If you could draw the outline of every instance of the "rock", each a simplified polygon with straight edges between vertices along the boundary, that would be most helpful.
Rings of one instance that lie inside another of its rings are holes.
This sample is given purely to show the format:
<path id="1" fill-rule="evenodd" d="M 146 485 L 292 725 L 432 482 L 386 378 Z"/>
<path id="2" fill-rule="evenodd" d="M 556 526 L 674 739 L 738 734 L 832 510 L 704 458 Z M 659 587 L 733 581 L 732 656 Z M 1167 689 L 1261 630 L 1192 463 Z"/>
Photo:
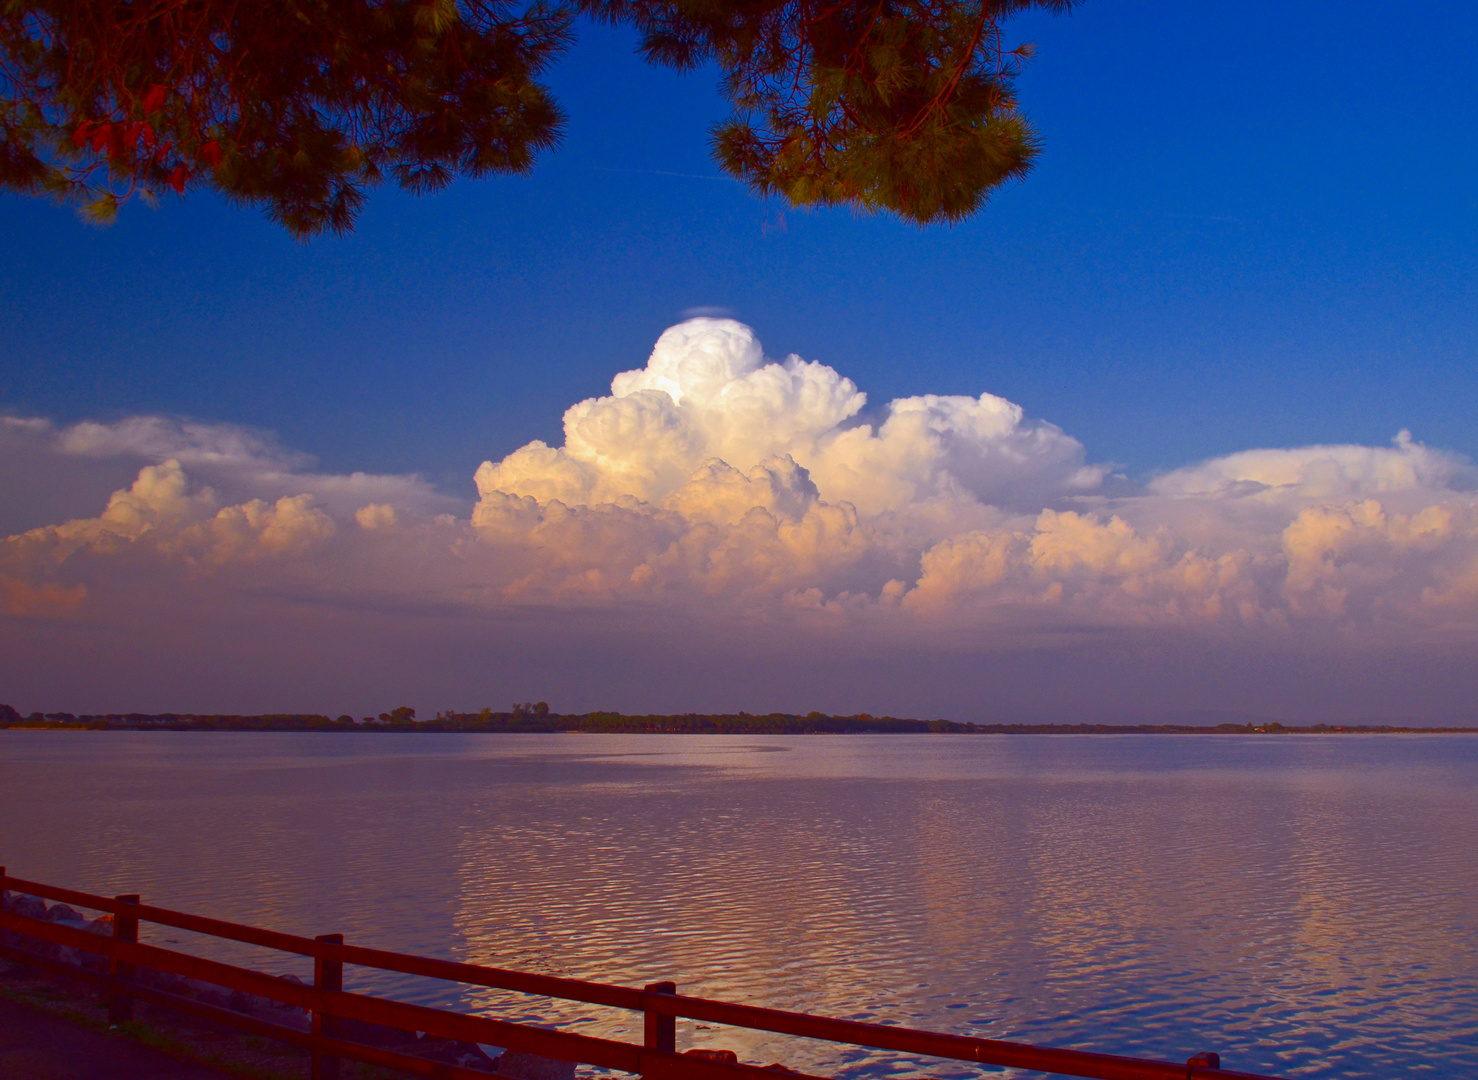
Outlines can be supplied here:
<path id="1" fill-rule="evenodd" d="M 414 1043 L 413 1051 L 416 1056 L 449 1064 L 492 1072 L 494 1068 L 494 1062 L 475 1044 L 425 1034 Z"/>
<path id="2" fill-rule="evenodd" d="M 46 921 L 50 918 L 47 906 L 40 898 L 24 894 L 6 893 L 5 909 L 14 914 L 40 921 Z M 40 956 L 52 958 L 59 947 L 19 931 L 0 931 L 0 941 L 13 948 Z M 65 912 L 72 911 L 64 905 L 56 905 Z"/>
<path id="3" fill-rule="evenodd" d="M 142 985 L 181 997 L 263 1019 L 275 1024 L 305 1031 L 311 1028 L 309 1014 L 302 1008 L 262 996 L 236 990 L 229 990 L 207 981 L 192 979 L 146 967 L 140 967 L 135 971 L 134 980 Z M 302 981 L 295 976 L 282 976 L 285 980 L 302 986 Z"/>
<path id="4" fill-rule="evenodd" d="M 697 1048 L 693 1048 L 684 1052 L 684 1056 L 687 1056 L 729 1064 L 739 1064 L 738 1058 L 736 1053 L 730 1050 Z"/>
<path id="5" fill-rule="evenodd" d="M 194 994 L 189 980 L 181 976 L 144 967 L 136 969 L 135 980 L 145 985 L 165 992 L 188 997 Z"/>
<path id="6" fill-rule="evenodd" d="M 232 1009 L 278 1025 L 292 1027 L 299 1030 L 310 1030 L 310 1018 L 308 1012 L 300 1007 L 252 994 L 236 992 L 232 996 Z"/>
<path id="7" fill-rule="evenodd" d="M 48 950 L 50 958 L 59 963 L 71 966 L 81 966 L 82 953 L 73 947 L 52 943 Z"/>
<path id="8" fill-rule="evenodd" d="M 521 1051 L 507 1050 L 497 1059 L 496 1067 L 499 1074 L 519 1080 L 573 1080 L 576 1067 L 575 1063 L 545 1057 Z"/>
<path id="9" fill-rule="evenodd" d="M 43 920 L 47 919 L 47 909 L 45 903 L 38 898 L 23 894 L 11 894 L 7 909 L 11 912 L 18 915 Z"/>
<path id="10" fill-rule="evenodd" d="M 44 916 L 48 921 L 59 922 L 81 923 L 85 921 L 81 915 L 67 905 L 59 903 L 51 906 Z"/>
<path id="11" fill-rule="evenodd" d="M 195 980 L 190 980 L 194 999 L 200 1003 L 231 1010 L 231 993 L 222 988 L 215 987 Z"/>
<path id="12" fill-rule="evenodd" d="M 365 1045 L 391 1049 L 414 1050 L 418 1044 L 414 1033 L 395 1028 L 359 1020 L 340 1018 L 337 1022 L 337 1034 L 347 1040 Z"/>

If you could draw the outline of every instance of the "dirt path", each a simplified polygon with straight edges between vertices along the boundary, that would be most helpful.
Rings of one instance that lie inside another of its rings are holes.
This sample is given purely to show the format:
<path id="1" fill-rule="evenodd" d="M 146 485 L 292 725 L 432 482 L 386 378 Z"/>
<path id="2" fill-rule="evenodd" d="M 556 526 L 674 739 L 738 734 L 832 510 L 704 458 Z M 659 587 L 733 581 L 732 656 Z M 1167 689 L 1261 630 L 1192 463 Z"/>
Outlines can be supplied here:
<path id="1" fill-rule="evenodd" d="M 120 1036 L 99 1032 L 20 1003 L 0 998 L 0 1080 L 220 1080 L 225 1074 L 199 1064 L 188 1063 Z"/>

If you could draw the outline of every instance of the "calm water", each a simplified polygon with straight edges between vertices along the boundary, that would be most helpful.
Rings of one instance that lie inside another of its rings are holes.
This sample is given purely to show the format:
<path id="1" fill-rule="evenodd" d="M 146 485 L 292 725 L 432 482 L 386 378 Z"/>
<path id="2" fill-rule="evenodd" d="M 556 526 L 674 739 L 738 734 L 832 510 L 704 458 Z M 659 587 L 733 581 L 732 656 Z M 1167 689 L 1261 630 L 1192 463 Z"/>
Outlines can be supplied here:
<path id="1" fill-rule="evenodd" d="M 632 985 L 672 977 L 686 993 L 965 1033 L 1183 1060 L 1198 1049 L 1218 1049 L 1226 1068 L 1313 1077 L 1478 1076 L 1478 737 L 953 737 L 383 736 L 0 732 L 0 862 L 24 876 L 307 934 L 338 931 L 363 944 Z M 848 1077 L 979 1075 L 978 1068 L 912 1061 L 679 1022 L 679 1046 L 706 1045 Z M 353 979 L 349 982 L 413 1000 L 575 1025 L 585 1032 L 640 1039 L 637 1016 L 433 985 L 397 976 Z M 292 961 L 157 930 L 152 937 L 275 971 L 295 970 Z"/>

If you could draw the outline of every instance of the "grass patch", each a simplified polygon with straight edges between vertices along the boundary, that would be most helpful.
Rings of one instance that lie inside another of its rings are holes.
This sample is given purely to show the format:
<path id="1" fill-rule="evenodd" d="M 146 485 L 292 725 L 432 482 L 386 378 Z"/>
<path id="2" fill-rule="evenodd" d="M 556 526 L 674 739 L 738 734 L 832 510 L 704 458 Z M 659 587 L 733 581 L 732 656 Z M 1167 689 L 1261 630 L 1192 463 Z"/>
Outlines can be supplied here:
<path id="1" fill-rule="evenodd" d="M 95 988 L 0 959 L 0 996 L 91 1030 L 125 1038 L 181 1060 L 193 1062 L 249 1080 L 307 1080 L 310 1072 L 311 1053 L 298 1047 L 181 1014 L 136 998 L 134 1020 L 120 1025 L 109 1025 L 106 999 Z M 362 1062 L 341 1060 L 341 1075 L 348 1080 L 409 1080 L 409 1074 Z"/>

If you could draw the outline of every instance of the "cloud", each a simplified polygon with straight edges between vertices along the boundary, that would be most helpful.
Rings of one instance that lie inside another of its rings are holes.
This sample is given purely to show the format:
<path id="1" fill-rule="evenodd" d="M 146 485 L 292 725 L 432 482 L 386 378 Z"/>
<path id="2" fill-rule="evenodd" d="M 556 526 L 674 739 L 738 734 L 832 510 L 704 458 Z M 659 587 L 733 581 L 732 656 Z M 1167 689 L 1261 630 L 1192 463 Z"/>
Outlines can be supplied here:
<path id="1" fill-rule="evenodd" d="M 397 614 L 386 635 L 406 634 L 404 619 L 452 619 L 473 637 L 527 625 L 530 648 L 560 651 L 576 636 L 631 656 L 662 635 L 797 655 L 849 648 L 863 665 L 904 650 L 997 657 L 1023 648 L 1071 653 L 1116 642 L 1179 652 L 1206 647 L 1221 655 L 1346 655 L 1353 649 L 1469 650 L 1478 642 L 1478 498 L 1471 464 L 1400 434 L 1389 447 L 1325 446 L 1249 450 L 1173 470 L 1140 487 L 1116 481 L 1069 435 L 1002 398 L 921 394 L 891 401 L 868 422 L 863 391 L 829 364 L 793 356 L 770 360 L 752 330 L 730 319 L 692 318 L 661 335 L 645 367 L 615 374 L 609 395 L 578 401 L 565 412 L 563 445 L 534 441 L 476 469 L 477 502 L 469 507 L 441 495 L 419 478 L 325 474 L 260 431 L 147 417 L 56 427 L 40 419 L 6 418 L 0 456 L 102 469 L 144 461 L 95 513 L 18 532 L 0 544 L 0 594 L 8 614 L 31 625 L 122 614 L 141 602 L 205 620 L 254 598 L 290 621 L 309 609 Z"/>
<path id="2" fill-rule="evenodd" d="M 90 474 L 107 476 L 115 483 L 118 476 L 136 472 L 142 463 L 177 462 L 197 481 L 211 485 L 227 499 L 276 499 L 284 495 L 308 494 L 336 514 L 347 515 L 368 502 L 382 502 L 421 514 L 466 513 L 466 501 L 445 495 L 419 476 L 363 473 L 329 474 L 313 471 L 313 456 L 284 448 L 273 434 L 235 424 L 213 424 L 156 416 L 133 416 L 107 423 L 87 420 L 63 426 L 35 417 L 0 417 L 0 453 L 15 467 L 8 481 L 0 482 L 0 492 L 29 504 L 58 505 L 56 490 Z"/>
<path id="3" fill-rule="evenodd" d="M 399 517 L 393 505 L 382 503 L 371 503 L 362 507 L 355 512 L 354 518 L 358 525 L 365 530 L 393 530 L 399 523 Z"/>
<path id="4" fill-rule="evenodd" d="M 1376 499 L 1339 505 L 1307 507 L 1301 511 L 1283 532 L 1283 547 L 1287 562 L 1285 590 L 1294 611 L 1347 621 L 1393 621 L 1405 628 L 1424 628 L 1423 608 L 1456 609 L 1473 598 L 1472 584 L 1478 577 L 1478 508 L 1471 502 L 1448 501 L 1431 505 L 1414 514 L 1391 513 Z"/>
<path id="5" fill-rule="evenodd" d="M 963 502 L 1028 505 L 1068 492 L 1094 490 L 1104 471 L 1085 466 L 1083 446 L 1051 424 L 1027 421 L 1019 406 L 988 393 L 978 397 L 927 395 L 894 400 L 880 426 L 855 422 L 867 396 L 832 367 L 792 355 L 780 361 L 767 360 L 752 329 L 731 320 L 696 317 L 663 333 L 645 368 L 616 374 L 610 396 L 581 401 L 565 412 L 562 448 L 534 441 L 495 463 L 486 461 L 475 475 L 479 493 L 501 492 L 573 504 L 612 502 L 627 497 L 657 504 L 682 485 L 708 460 L 716 458 L 744 473 L 767 459 L 788 457 L 805 470 L 826 502 L 847 502 L 866 514 L 905 510 L 935 495 Z"/>
<path id="6" fill-rule="evenodd" d="M 216 492 L 207 486 L 192 491 L 180 462 L 170 459 L 157 466 L 145 466 L 129 489 L 114 492 L 100 516 L 36 529 L 6 539 L 2 557 L 6 565 L 59 567 L 80 552 L 102 555 L 144 551 L 195 568 L 211 568 L 269 557 L 300 556 L 335 534 L 335 522 L 315 505 L 313 495 L 282 496 L 272 504 L 260 499 L 223 507 Z"/>
<path id="7" fill-rule="evenodd" d="M 109 424 L 85 420 L 55 432 L 55 442 L 62 453 L 83 457 L 106 458 L 130 456 L 152 459 L 171 458 L 192 466 L 220 465 L 237 468 L 289 470 L 311 464 L 310 456 L 285 451 L 271 434 L 236 425 L 178 421 L 156 416 L 134 416 Z M 32 421 L 32 430 L 42 430 Z"/>
<path id="8" fill-rule="evenodd" d="M 1167 473 L 1151 483 L 1152 490 L 1171 497 L 1293 497 L 1327 500 L 1344 500 L 1399 493 L 1457 489 L 1471 490 L 1478 481 L 1478 471 L 1460 457 L 1432 450 L 1414 441 L 1409 431 L 1401 431 L 1390 448 L 1343 445 L 1245 451 Z"/>
<path id="9" fill-rule="evenodd" d="M 1004 609 L 1019 620 L 1032 609 L 1036 625 L 1054 619 L 1078 626 L 1191 626 L 1204 630 L 1252 628 L 1280 622 L 1275 605 L 1271 607 L 1257 557 L 1241 549 L 1221 552 L 1196 550 L 1165 530 L 1143 533 L 1117 514 L 1104 521 L 1098 515 L 1044 509 L 1028 529 L 1012 532 L 974 532 L 943 541 L 924 553 L 919 582 L 901 598 L 905 606 L 926 614 L 968 616 Z"/>
<path id="10" fill-rule="evenodd" d="M 35 585 L 0 574 L 0 613 L 11 616 L 37 616 L 64 617 L 76 611 L 88 595 L 86 587 L 80 584 L 67 588 L 50 583 Z"/>

